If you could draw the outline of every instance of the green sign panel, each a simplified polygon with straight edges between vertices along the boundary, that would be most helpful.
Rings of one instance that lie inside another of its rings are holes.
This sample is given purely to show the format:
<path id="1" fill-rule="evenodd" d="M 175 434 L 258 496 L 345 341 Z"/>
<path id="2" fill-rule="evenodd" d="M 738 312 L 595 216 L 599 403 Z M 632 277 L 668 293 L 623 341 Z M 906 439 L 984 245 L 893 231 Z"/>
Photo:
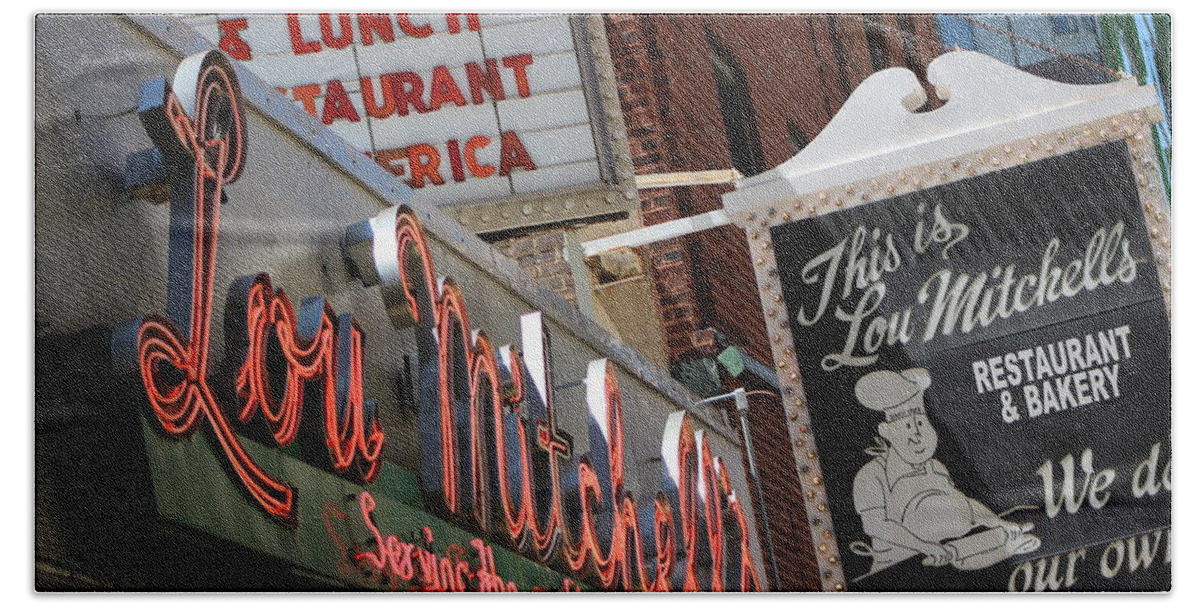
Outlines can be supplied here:
<path id="1" fill-rule="evenodd" d="M 186 439 L 166 439 L 146 419 L 142 420 L 158 512 L 164 517 L 293 564 L 327 580 L 330 587 L 383 590 L 557 590 L 581 588 L 572 580 L 565 583 L 566 577 L 423 511 L 415 473 L 385 462 L 376 482 L 365 488 L 307 464 L 285 450 L 268 448 L 244 437 L 240 438 L 256 463 L 290 481 L 298 490 L 297 524 L 293 529 L 268 519 L 242 495 L 216 455 L 219 451 L 208 433 L 198 433 Z M 373 530 L 364 520 L 362 495 L 369 492 Z"/>

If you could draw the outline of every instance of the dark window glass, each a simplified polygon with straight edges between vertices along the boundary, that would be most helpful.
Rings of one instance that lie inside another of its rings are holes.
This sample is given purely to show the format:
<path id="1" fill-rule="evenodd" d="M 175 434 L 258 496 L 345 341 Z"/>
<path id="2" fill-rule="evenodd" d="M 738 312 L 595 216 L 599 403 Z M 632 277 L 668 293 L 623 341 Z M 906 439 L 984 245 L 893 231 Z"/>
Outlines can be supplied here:
<path id="1" fill-rule="evenodd" d="M 1050 17 L 1054 34 L 1060 35 L 1076 33 L 1079 29 L 1078 20 L 1075 16 L 1067 15 L 1056 15 Z"/>
<path id="2" fill-rule="evenodd" d="M 765 162 L 746 76 L 736 59 L 711 31 L 706 29 L 718 96 L 732 163 L 735 168 L 745 176 L 753 176 L 766 170 Z"/>
<path id="3" fill-rule="evenodd" d="M 890 66 L 890 63 L 885 38 L 882 29 L 878 24 L 879 15 L 870 15 L 864 21 L 866 32 L 868 48 L 870 53 L 873 70 L 878 71 L 882 70 Z"/>

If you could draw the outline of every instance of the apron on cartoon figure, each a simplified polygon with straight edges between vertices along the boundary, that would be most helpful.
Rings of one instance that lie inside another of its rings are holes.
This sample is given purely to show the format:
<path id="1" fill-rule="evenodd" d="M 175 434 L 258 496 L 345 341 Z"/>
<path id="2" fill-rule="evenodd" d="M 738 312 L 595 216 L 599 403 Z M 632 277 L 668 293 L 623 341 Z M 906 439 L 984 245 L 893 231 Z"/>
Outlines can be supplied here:
<path id="1" fill-rule="evenodd" d="M 877 426 L 877 444 L 865 451 L 875 457 L 859 470 L 853 483 L 853 500 L 871 544 L 856 540 L 850 547 L 853 553 L 873 558 L 872 565 L 865 577 L 917 555 L 925 555 L 921 563 L 926 566 L 951 565 L 960 570 L 974 570 L 989 567 L 1012 556 L 1035 551 L 1041 544 L 1039 537 L 1029 533 L 1033 525 L 1006 521 L 978 501 L 968 497 L 956 488 L 947 468 L 934 457 L 938 442 L 937 434 L 926 415 L 923 393 L 932 384 L 929 370 L 913 368 L 901 372 L 882 370 L 866 374 L 856 382 L 855 395 L 861 406 L 884 413 L 884 421 Z"/>

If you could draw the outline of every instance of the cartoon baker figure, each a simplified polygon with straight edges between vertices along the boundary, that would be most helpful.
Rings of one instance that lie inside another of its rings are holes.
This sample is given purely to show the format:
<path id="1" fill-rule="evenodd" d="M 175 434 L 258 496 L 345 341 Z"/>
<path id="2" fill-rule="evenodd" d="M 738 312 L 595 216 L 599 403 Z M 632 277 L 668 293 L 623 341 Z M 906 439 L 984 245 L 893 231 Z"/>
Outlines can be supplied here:
<path id="1" fill-rule="evenodd" d="M 926 415 L 923 393 L 931 384 L 930 372 L 922 367 L 900 371 L 881 370 L 866 374 L 856 383 L 855 394 L 860 404 L 883 414 L 885 420 L 877 426 L 877 445 L 865 451 L 875 457 L 860 469 L 854 480 L 853 501 L 871 545 L 858 540 L 850 545 L 854 553 L 874 558 L 866 577 L 916 555 L 924 555 L 922 562 L 925 566 L 951 565 L 961 570 L 973 570 L 987 567 L 1013 556 L 1033 551 L 1040 546 L 1040 539 L 1030 533 L 1032 523 L 1021 524 L 1005 521 L 981 503 L 968 497 L 956 488 L 945 466 L 934 457 L 938 442 L 937 434 Z"/>

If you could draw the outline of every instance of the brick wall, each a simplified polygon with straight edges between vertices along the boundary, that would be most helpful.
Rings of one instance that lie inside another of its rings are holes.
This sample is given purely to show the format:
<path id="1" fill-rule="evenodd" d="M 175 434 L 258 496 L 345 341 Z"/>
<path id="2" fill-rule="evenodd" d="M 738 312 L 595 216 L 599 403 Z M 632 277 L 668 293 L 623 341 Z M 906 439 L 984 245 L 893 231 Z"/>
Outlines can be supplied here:
<path id="1" fill-rule="evenodd" d="M 737 145 L 757 146 L 762 171 L 789 160 L 824 128 L 856 86 L 878 69 L 895 66 L 909 67 L 923 79 L 925 65 L 942 51 L 934 18 L 926 15 L 608 15 L 606 26 L 636 174 L 725 169 L 736 166 L 723 116 L 716 69 L 713 57 L 741 72 L 752 132 Z M 774 368 L 745 233 L 732 226 L 648 245 L 645 249 L 655 286 L 669 359 L 673 363 L 712 356 L 729 344 L 705 344 L 696 333 L 711 327 L 758 361 Z M 821 569 L 811 541 L 782 407 L 778 399 L 758 398 L 751 409 L 752 437 L 758 453 L 783 590 L 818 589 Z M 734 188 L 730 185 L 640 190 L 642 223 L 650 225 L 721 208 L 720 195 Z M 728 388 L 748 382 L 744 373 L 740 379 L 723 378 Z"/>
<path id="2" fill-rule="evenodd" d="M 573 305 L 577 305 L 577 299 L 570 265 L 564 257 L 565 240 L 563 230 L 559 228 L 515 237 L 492 243 L 500 252 L 516 261 L 519 266 L 540 282 L 542 286 L 562 297 Z"/>

